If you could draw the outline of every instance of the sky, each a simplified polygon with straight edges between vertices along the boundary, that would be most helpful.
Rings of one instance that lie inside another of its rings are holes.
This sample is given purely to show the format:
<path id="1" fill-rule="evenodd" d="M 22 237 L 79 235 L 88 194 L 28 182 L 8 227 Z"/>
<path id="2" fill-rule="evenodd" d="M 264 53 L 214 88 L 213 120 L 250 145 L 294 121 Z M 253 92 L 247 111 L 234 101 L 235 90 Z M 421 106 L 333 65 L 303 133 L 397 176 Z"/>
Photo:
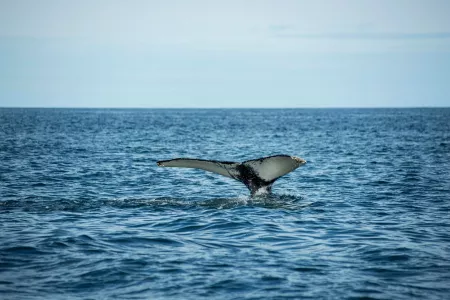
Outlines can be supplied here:
<path id="1" fill-rule="evenodd" d="M 306 107 L 403 107 L 450 106 L 450 1 L 422 0 L 311 0 L 307 1 L 279 0 L 270 1 L 238 0 L 217 1 L 183 0 L 148 1 L 84 0 L 0 0 L 0 107 L 147 107 L 151 108 Z"/>

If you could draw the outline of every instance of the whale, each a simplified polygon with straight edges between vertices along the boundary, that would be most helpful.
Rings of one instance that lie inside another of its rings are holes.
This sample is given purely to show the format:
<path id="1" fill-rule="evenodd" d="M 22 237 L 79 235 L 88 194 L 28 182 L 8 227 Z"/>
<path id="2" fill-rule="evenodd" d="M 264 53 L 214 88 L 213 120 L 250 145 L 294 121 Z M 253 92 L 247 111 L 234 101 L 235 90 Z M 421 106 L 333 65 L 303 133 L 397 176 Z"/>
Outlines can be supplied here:
<path id="1" fill-rule="evenodd" d="M 217 174 L 234 179 L 244 184 L 251 191 L 251 196 L 267 194 L 271 193 L 273 183 L 279 178 L 293 171 L 307 162 L 303 159 L 295 156 L 285 155 L 275 155 L 240 162 L 210 160 L 191 158 L 179 158 L 157 161 L 157 166 L 162 167 L 192 168 L 199 169 Z"/>

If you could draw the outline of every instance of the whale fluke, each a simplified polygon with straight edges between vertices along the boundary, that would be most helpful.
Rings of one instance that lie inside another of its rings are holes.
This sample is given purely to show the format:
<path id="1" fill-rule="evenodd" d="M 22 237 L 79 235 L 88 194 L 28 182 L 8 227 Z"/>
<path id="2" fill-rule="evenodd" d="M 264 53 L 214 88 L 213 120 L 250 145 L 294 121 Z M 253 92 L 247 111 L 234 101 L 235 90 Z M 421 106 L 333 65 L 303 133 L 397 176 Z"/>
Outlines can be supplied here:
<path id="1" fill-rule="evenodd" d="M 298 157 L 286 155 L 274 155 L 257 159 L 245 161 L 241 163 L 235 162 L 197 159 L 183 158 L 178 158 L 170 160 L 158 161 L 157 165 L 161 167 L 175 167 L 200 169 L 211 172 L 237 180 L 245 184 L 250 191 L 252 196 L 256 194 L 267 193 L 271 192 L 272 184 L 279 178 L 306 163 L 306 161 Z"/>

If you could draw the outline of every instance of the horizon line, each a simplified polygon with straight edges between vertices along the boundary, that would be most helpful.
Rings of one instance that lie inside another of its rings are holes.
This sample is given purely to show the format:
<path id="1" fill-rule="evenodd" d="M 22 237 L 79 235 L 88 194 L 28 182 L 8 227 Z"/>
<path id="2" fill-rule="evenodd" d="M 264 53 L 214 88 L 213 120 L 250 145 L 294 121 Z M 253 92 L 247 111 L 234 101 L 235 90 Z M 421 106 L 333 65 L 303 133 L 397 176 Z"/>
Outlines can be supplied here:
<path id="1" fill-rule="evenodd" d="M 113 107 L 105 107 L 97 106 L 99 107 L 91 106 L 93 107 L 73 106 L 0 106 L 0 109 L 152 109 L 159 110 L 157 109 L 165 110 L 174 109 L 178 110 L 183 109 L 189 110 L 190 109 L 200 109 L 207 110 L 220 109 L 224 110 L 228 109 L 232 110 L 241 109 L 407 109 L 430 108 L 450 108 L 450 105 L 446 106 L 321 106 L 313 107 L 315 106 L 295 107 L 131 107 L 119 107 L 121 106 Z"/>

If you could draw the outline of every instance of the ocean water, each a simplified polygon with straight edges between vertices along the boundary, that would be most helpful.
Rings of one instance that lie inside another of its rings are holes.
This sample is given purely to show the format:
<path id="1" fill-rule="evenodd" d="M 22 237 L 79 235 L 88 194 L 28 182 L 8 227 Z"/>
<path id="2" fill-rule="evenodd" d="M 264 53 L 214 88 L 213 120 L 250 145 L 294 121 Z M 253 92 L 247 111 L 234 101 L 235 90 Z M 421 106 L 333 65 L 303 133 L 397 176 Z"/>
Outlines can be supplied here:
<path id="1" fill-rule="evenodd" d="M 0 110 L 0 299 L 367 299 L 450 299 L 450 109 L 250 109 L 238 110 L 66 109 L 4 109 Z M 156 167 L 156 161 L 180 157 L 241 161 L 275 154 L 297 155 L 307 160 L 307 164 L 276 181 L 272 196 L 251 198 L 245 186 L 231 179 L 199 170 Z"/>

